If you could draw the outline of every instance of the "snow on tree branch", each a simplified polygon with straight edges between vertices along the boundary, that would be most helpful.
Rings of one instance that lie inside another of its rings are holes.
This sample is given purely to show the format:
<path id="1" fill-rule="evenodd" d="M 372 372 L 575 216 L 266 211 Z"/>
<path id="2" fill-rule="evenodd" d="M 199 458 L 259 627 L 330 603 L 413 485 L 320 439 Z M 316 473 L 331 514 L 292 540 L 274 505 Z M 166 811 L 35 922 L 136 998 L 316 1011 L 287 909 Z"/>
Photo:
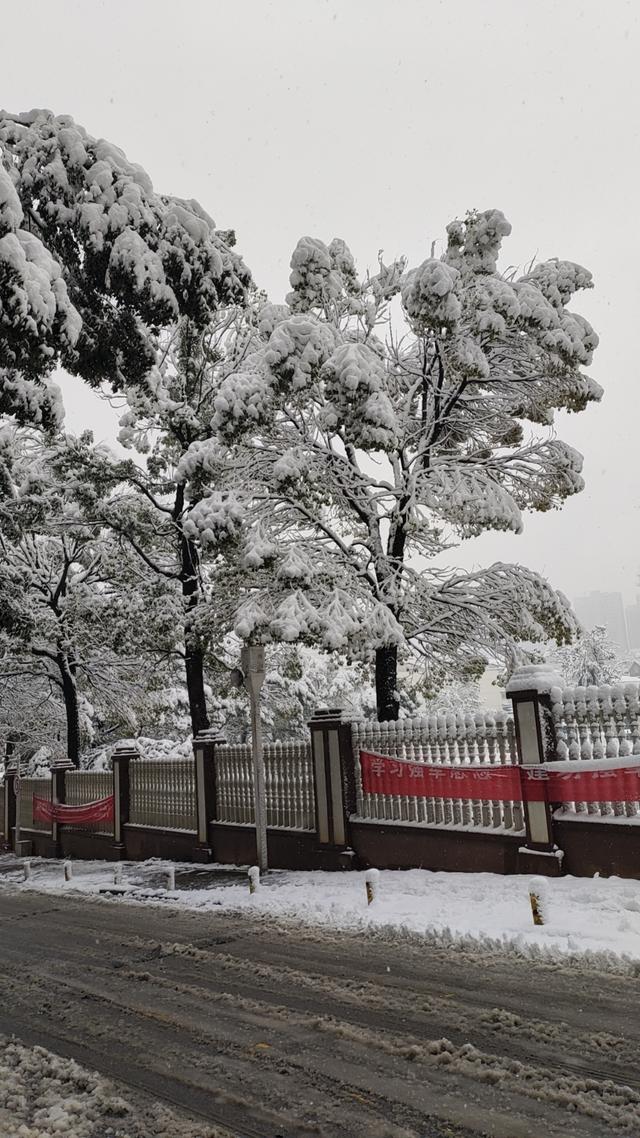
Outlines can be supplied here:
<path id="1" fill-rule="evenodd" d="M 475 667 L 482 653 L 494 653 L 519 640 L 566 639 L 576 628 L 567 602 L 540 577 L 518 566 L 497 565 L 477 576 L 436 569 L 432 561 L 455 542 L 493 528 L 522 531 L 523 511 L 552 509 L 583 488 L 580 455 L 552 433 L 554 414 L 559 407 L 579 410 L 602 395 L 598 384 L 581 369 L 590 363 L 598 338 L 585 319 L 566 307 L 577 290 L 593 287 L 589 272 L 574 263 L 554 259 L 518 275 L 499 272 L 501 245 L 512 229 L 499 210 L 489 210 L 450 224 L 446 253 L 408 270 L 404 258 L 361 280 L 345 242 L 303 238 L 293 252 L 287 305 L 256 302 L 242 367 L 227 374 L 217 393 L 211 427 L 228 451 L 231 482 L 240 486 L 243 470 L 252 472 L 245 493 L 248 528 L 258 524 L 259 546 L 278 550 L 269 563 L 245 553 L 245 562 L 279 583 L 274 597 L 265 585 L 252 588 L 235 627 L 244 636 L 313 639 L 328 646 L 345 644 L 335 590 L 351 597 L 344 622 L 354 651 L 377 655 L 379 709 L 387 718 L 397 714 L 396 651 L 406 643 L 444 668 Z M 284 546 L 295 539 L 299 558 L 326 571 L 290 578 L 295 590 L 282 598 Z M 389 302 L 399 296 L 408 330 L 395 327 Z M 335 611 L 339 616 L 330 630 L 322 612 Z"/>
<path id="2" fill-rule="evenodd" d="M 96 385 L 106 381 L 116 389 L 142 383 L 156 361 L 155 342 L 158 331 L 185 315 L 201 330 L 223 304 L 244 302 L 250 282 L 249 272 L 232 247 L 234 234 L 217 230 L 212 219 L 198 203 L 157 194 L 146 171 L 128 160 L 122 150 L 103 139 L 95 139 L 70 117 L 39 109 L 22 115 L 0 114 L 0 412 L 50 426 L 60 417 L 60 407 L 45 381 L 56 363 Z"/>

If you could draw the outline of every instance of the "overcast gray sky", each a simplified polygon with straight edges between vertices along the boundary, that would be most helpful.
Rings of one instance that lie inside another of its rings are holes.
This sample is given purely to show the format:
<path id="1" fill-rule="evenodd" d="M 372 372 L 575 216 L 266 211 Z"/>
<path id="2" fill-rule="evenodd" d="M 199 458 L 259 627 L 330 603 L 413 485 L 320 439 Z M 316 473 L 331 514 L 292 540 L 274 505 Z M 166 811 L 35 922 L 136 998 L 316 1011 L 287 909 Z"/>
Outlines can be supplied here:
<path id="1" fill-rule="evenodd" d="M 633 0 L 311 0 L 53 0 L 25 0 L 2 6 L 3 52 L 0 103 L 13 112 L 40 106 L 71 115 L 94 135 L 107 137 L 148 170 L 158 190 L 198 199 L 221 226 L 236 228 L 239 248 L 260 284 L 278 301 L 287 290 L 289 256 L 299 236 L 344 237 L 362 269 L 375 266 L 379 248 L 390 258 L 405 253 L 413 265 L 423 260 L 449 220 L 471 208 L 501 208 L 514 227 L 504 251 L 509 264 L 556 256 L 584 263 L 595 275 L 596 289 L 573 302 L 601 335 L 591 374 L 606 388 L 603 404 L 558 421 L 558 434 L 584 453 L 587 489 L 557 513 L 527 516 L 523 535 L 490 534 L 467 544 L 450 559 L 466 567 L 499 559 L 519 561 L 543 572 L 572 598 L 589 589 L 619 590 L 632 600 L 640 567 L 640 507 L 638 427 L 639 229 L 640 6 Z M 75 381 L 64 384 L 69 428 L 92 427 L 100 438 L 113 435 L 108 413 Z"/>

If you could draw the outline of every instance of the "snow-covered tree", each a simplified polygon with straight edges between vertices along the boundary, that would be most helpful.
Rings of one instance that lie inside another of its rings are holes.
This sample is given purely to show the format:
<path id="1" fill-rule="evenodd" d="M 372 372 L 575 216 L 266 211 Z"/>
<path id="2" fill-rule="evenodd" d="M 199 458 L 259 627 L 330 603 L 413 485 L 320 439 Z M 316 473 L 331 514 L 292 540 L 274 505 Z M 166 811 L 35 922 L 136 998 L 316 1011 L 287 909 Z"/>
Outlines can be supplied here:
<path id="1" fill-rule="evenodd" d="M 550 652 L 547 657 L 548 661 L 569 686 L 581 686 L 610 684 L 616 682 L 625 671 L 625 665 L 619 650 L 609 638 L 605 626 L 596 626 L 590 630 L 582 630 L 573 643 L 559 647 Z"/>
<path id="2" fill-rule="evenodd" d="M 375 699 L 365 667 L 358 663 L 349 666 L 337 654 L 320 651 L 306 645 L 277 643 L 268 646 L 266 653 L 266 671 L 261 707 L 264 733 L 267 740 L 304 739 L 308 737 L 308 723 L 317 708 L 322 706 L 339 708 L 355 716 L 370 716 L 375 706 Z M 230 670 L 240 664 L 238 639 L 230 636 L 224 646 L 224 665 L 211 670 L 215 714 L 224 735 L 228 740 L 245 742 L 251 739 L 250 709 L 246 690 L 229 685 Z"/>
<path id="3" fill-rule="evenodd" d="M 60 691 L 48 682 L 37 662 L 19 654 L 12 656 L 8 649 L 7 638 L 0 633 L 0 770 L 4 764 L 18 757 L 22 758 L 43 747 L 51 748 L 64 737 L 65 729 L 64 707 Z"/>
<path id="4" fill-rule="evenodd" d="M 19 678 L 36 704 L 43 690 L 65 706 L 66 748 L 68 758 L 78 766 L 82 744 L 91 741 L 97 727 L 135 730 L 138 708 L 145 708 L 148 690 L 159 688 L 171 659 L 177 611 L 163 613 L 171 599 L 153 597 L 155 582 L 139 584 L 126 569 L 126 564 L 101 522 L 86 508 L 95 502 L 98 490 L 76 477 L 78 469 L 87 470 L 86 454 L 92 451 L 90 435 L 77 439 L 59 436 L 47 443 L 36 431 L 21 431 L 5 426 L 0 432 L 0 685 Z"/>
<path id="5" fill-rule="evenodd" d="M 110 486 L 110 492 L 95 503 L 94 512 L 139 559 L 144 572 L 156 577 L 158 589 L 179 594 L 180 602 L 176 613 L 193 734 L 209 726 L 205 670 L 206 657 L 214 666 L 216 649 L 233 623 L 231 576 L 221 554 L 234 546 L 244 521 L 241 507 L 225 485 L 225 470 L 220 457 L 209 454 L 206 463 L 199 462 L 200 448 L 210 436 L 214 402 L 221 383 L 241 363 L 246 338 L 241 307 L 229 306 L 202 332 L 186 317 L 162 338 L 154 372 L 145 388 L 133 386 L 126 388 L 126 409 L 121 419 L 120 441 L 137 455 L 123 462 L 94 453 L 87 455 L 89 482 L 97 478 Z M 204 563 L 191 515 L 206 495 L 209 517 L 209 545 Z"/>
<path id="6" fill-rule="evenodd" d="M 240 610 L 235 628 L 243 638 L 296 640 L 305 637 L 329 647 L 375 659 L 378 716 L 387 719 L 398 717 L 398 652 L 408 646 L 425 657 L 435 684 L 448 675 L 478 675 L 487 657 L 508 644 L 566 638 L 576 627 L 567 601 L 541 577 L 523 566 L 498 563 L 472 574 L 443 569 L 434 560 L 457 542 L 491 529 L 521 531 L 523 511 L 557 509 L 567 496 L 582 490 L 581 456 L 552 432 L 555 409 L 581 410 L 602 391 L 585 372 L 598 339 L 587 321 L 566 307 L 576 291 L 591 287 L 591 273 L 574 263 L 552 259 L 518 274 L 497 269 L 501 244 L 512 228 L 499 211 L 489 210 L 449 224 L 447 249 L 440 259 L 431 256 L 409 272 L 402 259 L 361 280 L 345 242 L 302 238 L 292 255 L 291 290 L 285 305 L 263 304 L 255 314 L 253 342 L 237 370 L 220 385 L 212 424 L 218 439 L 190 449 L 193 463 L 212 463 L 222 447 L 235 447 L 236 465 L 230 479 L 250 470 L 254 485 L 250 531 L 245 539 L 245 565 L 272 577 L 252 589 Z M 214 542 L 218 499 L 203 499 L 190 514 L 204 544 Z"/>
<path id="7" fill-rule="evenodd" d="M 0 112 L 0 412 L 31 424 L 56 425 L 62 412 L 58 389 L 46 381 L 58 363 L 95 386 L 108 382 L 114 390 L 146 382 L 155 367 L 157 333 L 186 315 L 197 328 L 203 328 L 221 304 L 243 302 L 250 274 L 233 249 L 234 233 L 220 230 L 198 203 L 156 193 L 146 172 L 107 140 L 93 138 L 69 116 L 36 109 L 18 116 Z"/>

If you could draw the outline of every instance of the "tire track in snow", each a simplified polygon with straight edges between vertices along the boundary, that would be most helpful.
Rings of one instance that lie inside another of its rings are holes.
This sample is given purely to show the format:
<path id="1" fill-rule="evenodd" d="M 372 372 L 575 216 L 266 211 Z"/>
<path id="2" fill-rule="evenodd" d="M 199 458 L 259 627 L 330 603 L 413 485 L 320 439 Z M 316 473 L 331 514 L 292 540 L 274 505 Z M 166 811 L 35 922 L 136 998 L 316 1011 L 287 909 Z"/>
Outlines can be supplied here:
<path id="1" fill-rule="evenodd" d="M 508 1004 L 532 1004 L 531 969 L 522 962 L 465 970 L 441 951 L 387 948 L 317 931 L 301 935 L 216 915 L 175 919 L 167 913 L 77 900 L 64 902 L 39 925 L 37 911 L 25 915 L 32 923 L 3 936 L 0 952 L 5 967 L 0 986 L 27 1025 L 31 1000 L 57 1005 L 58 1027 L 71 1042 L 82 1024 L 83 1039 L 99 1053 L 115 1045 L 127 1016 L 130 1045 L 122 1054 L 121 1069 L 144 1058 L 144 1048 L 164 1043 L 174 1057 L 183 1055 L 200 1078 L 195 1090 L 243 1088 L 252 1109 L 262 1092 L 278 1116 L 284 1116 L 287 1095 L 300 1124 L 308 1115 L 326 1135 L 362 1133 L 373 1136 L 380 1125 L 426 1135 L 435 1098 L 443 1115 L 468 1124 L 471 1116 L 492 1135 L 601 1135 L 614 1125 L 617 1133 L 638 1133 L 635 1092 L 616 1085 L 608 1062 L 587 1072 L 573 1069 L 563 1053 L 580 1037 L 573 1026 L 568 1040 L 561 1019 L 508 1018 L 516 1013 L 492 1003 L 501 979 Z M 577 995 L 588 1007 L 581 1033 L 596 1017 L 584 989 L 584 977 L 555 969 L 554 983 L 564 1008 L 577 1013 Z M 610 1022 L 637 986 L 608 979 L 612 987 L 606 1019 Z M 542 1037 L 546 1030 L 547 1062 L 522 1045 L 522 1036 Z M 629 1040 L 601 1031 L 600 1052 L 619 1053 Z M 64 991 L 57 990 L 50 974 L 53 951 L 66 973 Z M 146 1060 L 156 1084 L 172 1071 L 149 1055 Z M 270 1033 L 267 1046 L 248 1049 L 251 1032 Z M 86 1012 L 94 1004 L 108 1023 L 97 1026 Z M 206 1066 L 214 1046 L 223 1066 L 210 1072 Z M 338 1129 L 340 1113 L 347 1105 L 350 1130 Z M 205 1007 L 209 1017 L 204 1033 L 197 1014 Z M 386 973 L 384 959 L 392 961 L 393 973 Z M 25 937 L 31 958 L 25 968 Z M 477 984 L 489 975 L 485 993 Z M 537 1100 L 549 1092 L 551 1105 Z M 494 1054 L 498 1042 L 507 1054 Z M 188 1071 L 179 1077 L 188 1086 Z"/>

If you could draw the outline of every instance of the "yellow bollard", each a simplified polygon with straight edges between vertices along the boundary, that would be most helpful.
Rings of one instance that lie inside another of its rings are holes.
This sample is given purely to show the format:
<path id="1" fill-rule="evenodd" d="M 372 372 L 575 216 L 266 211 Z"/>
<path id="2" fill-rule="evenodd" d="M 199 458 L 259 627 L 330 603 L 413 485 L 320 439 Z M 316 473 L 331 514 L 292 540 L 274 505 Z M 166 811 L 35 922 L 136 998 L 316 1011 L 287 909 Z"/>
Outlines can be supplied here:
<path id="1" fill-rule="evenodd" d="M 546 923 L 547 913 L 547 902 L 548 896 L 546 879 L 539 877 L 535 877 L 530 880 L 529 887 L 529 897 L 534 926 L 542 926 Z"/>
<path id="2" fill-rule="evenodd" d="M 544 920 L 540 910 L 539 895 L 530 890 L 529 895 L 534 925 L 540 926 L 544 924 Z"/>
<path id="3" fill-rule="evenodd" d="M 367 870 L 365 877 L 365 883 L 367 900 L 367 904 L 370 905 L 376 898 L 378 894 L 379 876 L 379 871 L 374 868 Z"/>

